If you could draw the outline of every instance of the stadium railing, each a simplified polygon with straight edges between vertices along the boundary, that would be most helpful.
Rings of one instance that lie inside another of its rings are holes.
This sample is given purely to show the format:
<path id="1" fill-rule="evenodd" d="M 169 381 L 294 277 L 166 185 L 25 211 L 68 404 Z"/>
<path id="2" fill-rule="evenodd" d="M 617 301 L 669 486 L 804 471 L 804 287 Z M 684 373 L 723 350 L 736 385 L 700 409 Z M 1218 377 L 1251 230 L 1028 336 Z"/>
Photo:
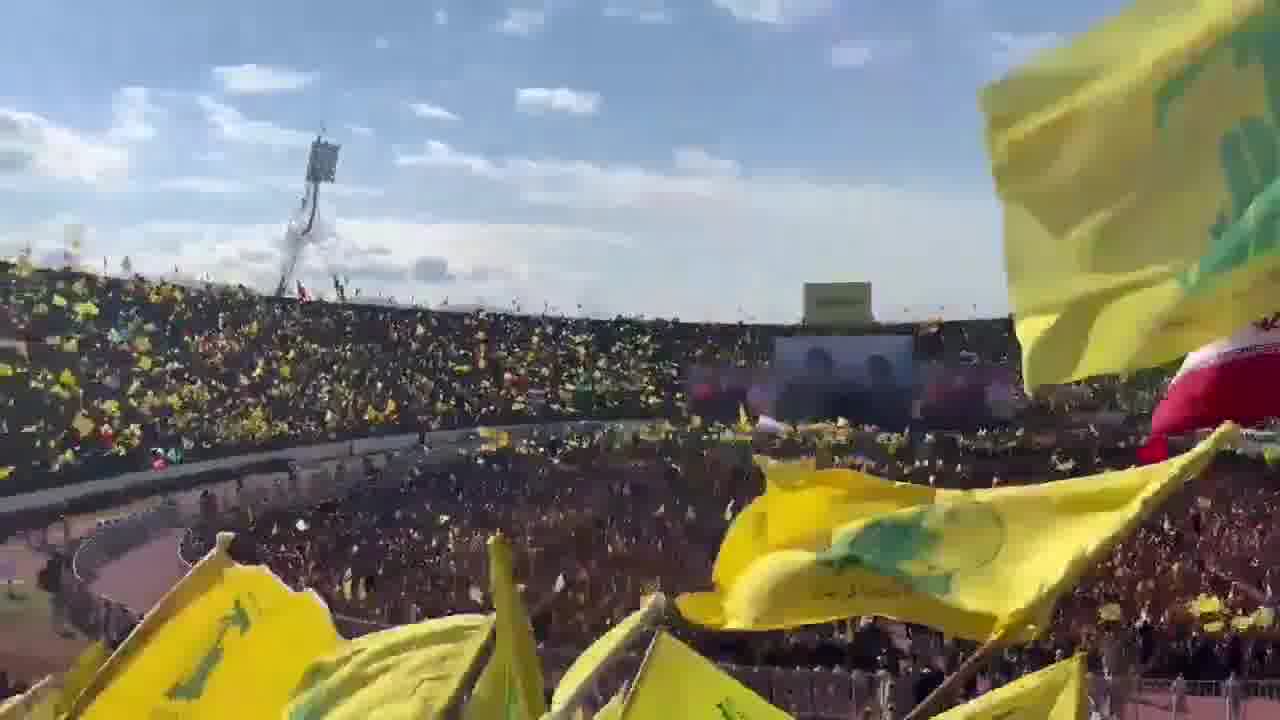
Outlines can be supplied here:
<path id="1" fill-rule="evenodd" d="M 32 493 L 0 498 L 0 522 L 23 526 L 24 516 L 39 515 L 45 522 L 87 500 L 112 500 L 128 494 L 151 496 L 179 492 L 235 477 L 237 471 L 248 472 L 291 462 L 313 466 L 327 462 L 354 463 L 365 457 L 380 457 L 415 446 L 424 438 L 416 433 L 358 439 L 320 446 L 315 445 L 218 459 L 135 473 Z M 172 530 L 188 528 L 198 517 L 198 511 L 187 510 L 171 494 L 145 509 L 102 521 L 77 544 L 59 582 L 53 610 L 87 636 L 96 639 L 116 640 L 140 619 L 139 612 L 110 597 L 92 591 L 90 586 L 103 568 L 129 552 Z M 268 492 L 252 487 L 240 498 L 224 498 L 225 507 L 240 503 L 317 503 L 349 490 L 355 474 L 338 477 L 328 473 L 307 484 L 307 493 Z M 630 420 L 612 422 L 587 420 L 535 425 L 500 426 L 491 429 L 517 437 L 587 431 L 615 426 L 641 426 L 650 421 Z M 425 433 L 427 447 L 445 452 L 482 439 L 477 428 Z M 33 529 L 27 522 L 29 532 L 49 535 L 48 524 Z"/>
<path id="2" fill-rule="evenodd" d="M 332 443 L 274 450 L 170 466 L 160 470 L 146 470 L 10 496 L 0 497 L 0 524 L 21 522 L 23 517 L 40 513 L 81 511 L 86 507 L 102 510 L 101 502 L 127 495 L 144 496 L 181 490 L 208 482 L 211 475 L 225 475 L 273 466 L 282 467 L 285 463 L 310 464 L 400 450 L 414 446 L 420 439 L 418 432 L 371 437 Z M 578 432 L 614 426 L 637 427 L 654 422 L 646 419 L 580 420 L 541 424 L 495 426 L 488 429 L 509 433 L 515 438 L 537 432 Z M 446 446 L 478 440 L 479 427 L 425 433 L 429 446 Z M 100 501 L 96 508 L 90 503 Z"/>

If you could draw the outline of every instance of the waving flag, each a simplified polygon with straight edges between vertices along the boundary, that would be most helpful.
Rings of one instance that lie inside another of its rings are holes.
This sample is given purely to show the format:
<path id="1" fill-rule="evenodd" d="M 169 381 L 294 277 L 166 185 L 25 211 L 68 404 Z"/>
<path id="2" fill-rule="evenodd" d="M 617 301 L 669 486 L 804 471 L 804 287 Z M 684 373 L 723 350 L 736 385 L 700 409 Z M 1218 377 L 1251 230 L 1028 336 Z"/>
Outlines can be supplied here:
<path id="1" fill-rule="evenodd" d="M 1017 336 L 1023 347 L 1024 383 L 1030 388 L 1103 374 L 1158 366 L 1230 333 L 1280 306 L 1278 220 L 1280 216 L 1280 91 L 1280 0 L 1138 0 L 1129 9 L 1062 48 L 1048 52 L 983 91 L 981 98 L 994 177 L 1004 210 L 1006 268 Z"/>
<path id="2" fill-rule="evenodd" d="M 992 718 L 1016 718 L 1020 720 L 1084 720 L 1089 717 L 1090 706 L 1087 690 L 1085 656 L 1076 655 L 980 696 L 974 700 L 936 716 L 936 720 L 984 720 Z"/>
<path id="3" fill-rule="evenodd" d="M 1225 339 L 1211 343 L 1187 356 L 1152 417 L 1151 438 L 1141 453 L 1144 460 L 1158 461 L 1167 455 L 1167 437 L 1216 426 L 1228 420 L 1247 426 L 1280 415 L 1280 384 L 1275 379 L 1280 376 L 1280 315 L 1275 315 Z"/>
<path id="4" fill-rule="evenodd" d="M 413 720 L 438 717 L 464 693 L 467 672 L 481 652 L 493 626 L 492 615 L 460 614 L 392 628 L 343 643 L 337 650 L 314 662 L 308 667 L 284 714 L 276 716 L 288 720 L 363 720 L 369 718 L 384 720 Z"/>
<path id="5" fill-rule="evenodd" d="M 239 566 L 227 553 L 232 534 L 221 533 L 216 547 L 177 584 L 105 663 L 73 707 L 72 716 L 89 720 L 154 717 L 224 718 L 228 707 L 235 707 L 238 718 L 278 717 L 309 663 L 336 647 L 340 640 L 325 605 L 313 592 L 295 593 L 263 566 Z"/>
<path id="6" fill-rule="evenodd" d="M 545 691 L 541 664 L 536 652 L 536 644 L 528 615 L 513 578 L 513 563 L 511 551 L 505 539 L 498 534 L 489 539 L 490 586 L 495 606 L 495 638 L 493 654 L 477 682 L 475 689 L 465 708 L 464 718 L 479 720 L 537 720 L 546 712 Z"/>
<path id="7" fill-rule="evenodd" d="M 686 718 L 729 718 L 735 720 L 792 720 L 785 712 L 774 706 L 680 641 L 663 632 L 658 632 L 621 711 L 621 720 L 682 720 Z"/>
<path id="8" fill-rule="evenodd" d="M 681 596 L 677 602 L 681 615 L 700 625 L 731 630 L 774 630 L 836 621 L 854 616 L 875 615 L 929 626 L 959 637 L 983 641 L 1008 628 L 1008 640 L 1028 640 L 1048 625 L 1055 599 L 1170 495 L 1205 468 L 1219 449 L 1237 439 L 1237 428 L 1228 424 L 1188 453 L 1161 464 L 1054 482 L 977 491 L 952 491 L 883 480 L 852 470 L 813 470 L 812 465 L 781 463 L 768 468 L 766 493 L 751 503 L 731 524 L 713 568 L 714 591 Z"/>

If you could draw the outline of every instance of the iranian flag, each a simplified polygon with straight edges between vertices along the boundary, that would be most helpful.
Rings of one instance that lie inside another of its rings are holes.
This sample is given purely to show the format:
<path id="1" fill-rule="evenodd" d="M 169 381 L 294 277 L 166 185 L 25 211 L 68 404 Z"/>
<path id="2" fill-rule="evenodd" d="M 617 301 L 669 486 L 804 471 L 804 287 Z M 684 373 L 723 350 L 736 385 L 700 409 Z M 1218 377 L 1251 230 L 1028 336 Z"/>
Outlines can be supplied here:
<path id="1" fill-rule="evenodd" d="M 1169 437 L 1217 426 L 1224 421 L 1231 420 L 1247 427 L 1280 415 L 1280 312 L 1225 339 L 1213 342 L 1189 354 L 1170 384 L 1163 399 L 1153 413 L 1150 438 L 1139 454 L 1143 462 L 1156 462 L 1168 457 L 1167 441 Z"/>

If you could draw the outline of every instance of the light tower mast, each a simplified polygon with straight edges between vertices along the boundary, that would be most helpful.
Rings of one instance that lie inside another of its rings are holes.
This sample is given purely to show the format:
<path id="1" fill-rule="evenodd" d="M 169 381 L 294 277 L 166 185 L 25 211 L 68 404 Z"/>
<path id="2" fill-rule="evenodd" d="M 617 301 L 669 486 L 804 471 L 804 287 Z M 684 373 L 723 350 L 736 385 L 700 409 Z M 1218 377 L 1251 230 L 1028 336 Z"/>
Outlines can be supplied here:
<path id="1" fill-rule="evenodd" d="M 335 182 L 340 145 L 323 140 L 323 130 L 311 144 L 306 173 L 307 186 L 300 209 L 307 211 L 307 219 L 305 224 L 289 242 L 276 292 L 276 296 L 284 296 L 289 282 L 293 276 L 301 253 L 314 226 L 318 209 L 319 185 Z"/>

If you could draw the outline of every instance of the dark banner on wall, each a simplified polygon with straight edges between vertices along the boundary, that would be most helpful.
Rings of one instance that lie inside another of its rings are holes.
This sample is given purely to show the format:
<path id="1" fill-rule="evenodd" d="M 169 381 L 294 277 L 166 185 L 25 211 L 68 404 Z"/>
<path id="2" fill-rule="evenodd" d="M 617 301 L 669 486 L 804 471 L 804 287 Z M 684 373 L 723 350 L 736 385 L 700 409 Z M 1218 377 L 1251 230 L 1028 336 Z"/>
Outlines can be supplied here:
<path id="1" fill-rule="evenodd" d="M 888 429 L 904 428 L 910 422 L 915 380 L 913 338 L 908 335 L 854 335 L 850 336 L 798 336 L 778 338 L 775 344 L 774 367 L 777 392 L 773 405 L 774 417 L 790 422 L 844 418 L 855 424 L 869 424 Z"/>

